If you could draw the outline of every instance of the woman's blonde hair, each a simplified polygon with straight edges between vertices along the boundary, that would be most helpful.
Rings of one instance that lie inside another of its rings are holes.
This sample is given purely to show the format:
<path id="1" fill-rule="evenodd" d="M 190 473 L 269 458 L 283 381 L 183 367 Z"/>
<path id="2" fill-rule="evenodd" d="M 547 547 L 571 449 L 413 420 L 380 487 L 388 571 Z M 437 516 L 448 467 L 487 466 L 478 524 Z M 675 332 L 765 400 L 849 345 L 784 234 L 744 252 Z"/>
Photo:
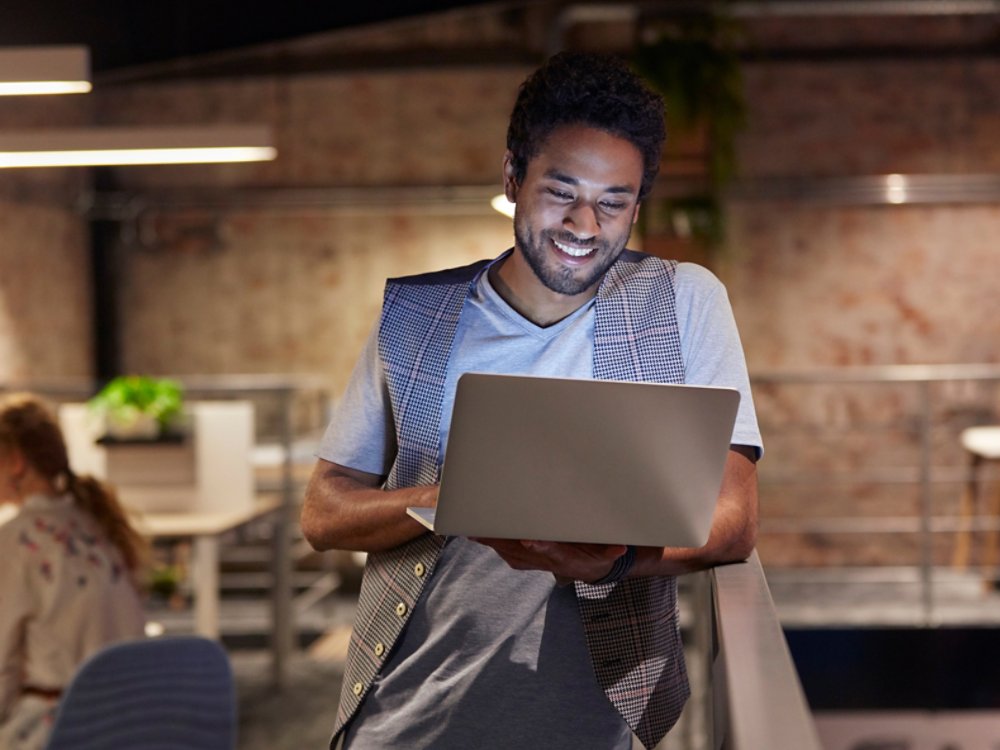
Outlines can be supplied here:
<path id="1" fill-rule="evenodd" d="M 113 488 L 91 476 L 76 476 L 70 466 L 64 438 L 56 417 L 41 398 L 29 393 L 13 393 L 0 396 L 0 446 L 12 447 L 19 451 L 33 469 L 56 486 L 71 493 L 80 509 L 92 516 L 112 544 L 118 548 L 128 569 L 135 573 L 145 561 L 147 545 L 144 539 L 130 524 Z"/>

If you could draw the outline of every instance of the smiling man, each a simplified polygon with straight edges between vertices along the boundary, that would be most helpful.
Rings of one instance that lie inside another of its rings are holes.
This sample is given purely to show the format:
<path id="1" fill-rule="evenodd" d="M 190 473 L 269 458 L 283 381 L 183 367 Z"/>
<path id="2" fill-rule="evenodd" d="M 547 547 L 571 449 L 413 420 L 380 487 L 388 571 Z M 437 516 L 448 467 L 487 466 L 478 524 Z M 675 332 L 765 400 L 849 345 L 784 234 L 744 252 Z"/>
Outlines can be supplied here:
<path id="1" fill-rule="evenodd" d="M 632 748 L 633 736 L 651 749 L 675 723 L 689 693 L 680 640 L 675 575 L 746 558 L 755 543 L 757 518 L 756 460 L 762 451 L 743 355 L 724 287 L 700 266 L 663 260 L 624 249 L 657 172 L 664 138 L 662 101 L 620 62 L 596 55 L 563 53 L 551 59 L 522 84 L 511 118 L 502 170 L 507 198 L 515 203 L 515 246 L 495 259 L 452 270 L 388 281 L 383 309 L 322 444 L 301 515 L 304 535 L 316 547 L 369 551 L 333 739 L 348 748 Z M 469 371 L 734 386 L 743 396 L 709 539 L 701 549 L 439 538 L 405 515 L 406 506 L 435 506 L 457 378 Z"/>

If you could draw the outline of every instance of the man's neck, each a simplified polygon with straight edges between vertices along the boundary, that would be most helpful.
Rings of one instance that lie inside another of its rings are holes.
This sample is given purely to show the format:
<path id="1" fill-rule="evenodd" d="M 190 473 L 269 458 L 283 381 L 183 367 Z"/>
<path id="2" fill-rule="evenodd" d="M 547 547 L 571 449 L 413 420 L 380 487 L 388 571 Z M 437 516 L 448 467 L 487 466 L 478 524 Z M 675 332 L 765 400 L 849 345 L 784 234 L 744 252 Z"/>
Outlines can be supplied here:
<path id="1" fill-rule="evenodd" d="M 551 290 L 544 286 L 524 259 L 519 250 L 515 248 L 511 255 L 489 268 L 490 283 L 503 300 L 522 316 L 540 327 L 547 327 L 559 322 L 573 313 L 596 295 L 598 284 L 577 295 L 565 295 Z"/>

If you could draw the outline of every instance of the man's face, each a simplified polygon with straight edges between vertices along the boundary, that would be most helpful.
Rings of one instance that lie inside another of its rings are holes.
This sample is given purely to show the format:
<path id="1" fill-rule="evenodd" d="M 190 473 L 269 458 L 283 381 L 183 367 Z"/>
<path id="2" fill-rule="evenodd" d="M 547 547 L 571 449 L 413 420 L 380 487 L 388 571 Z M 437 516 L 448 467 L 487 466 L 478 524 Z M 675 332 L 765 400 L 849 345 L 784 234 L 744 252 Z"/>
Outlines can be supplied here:
<path id="1" fill-rule="evenodd" d="M 637 216 L 639 190 L 643 173 L 643 162 L 641 152 L 628 141 L 598 129 L 580 125 L 568 125 L 555 130 L 528 164 L 522 182 L 515 183 L 508 156 L 505 162 L 507 196 L 516 204 L 514 224 L 516 246 L 542 285 L 553 292 L 563 295 L 576 295 L 594 291 L 607 270 L 624 249 Z"/>

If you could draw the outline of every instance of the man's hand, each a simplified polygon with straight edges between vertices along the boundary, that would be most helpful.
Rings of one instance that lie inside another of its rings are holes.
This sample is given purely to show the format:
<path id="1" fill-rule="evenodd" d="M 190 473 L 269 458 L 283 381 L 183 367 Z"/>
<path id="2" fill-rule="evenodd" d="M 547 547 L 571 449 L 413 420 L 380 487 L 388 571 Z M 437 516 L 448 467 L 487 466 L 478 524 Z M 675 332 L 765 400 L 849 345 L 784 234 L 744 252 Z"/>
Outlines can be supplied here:
<path id="1" fill-rule="evenodd" d="M 600 579 L 610 572 L 616 560 L 627 552 L 626 545 L 582 544 L 518 540 L 476 538 L 472 540 L 493 548 L 508 565 L 517 570 L 539 570 L 551 572 L 561 586 L 577 580 L 589 583 Z"/>

